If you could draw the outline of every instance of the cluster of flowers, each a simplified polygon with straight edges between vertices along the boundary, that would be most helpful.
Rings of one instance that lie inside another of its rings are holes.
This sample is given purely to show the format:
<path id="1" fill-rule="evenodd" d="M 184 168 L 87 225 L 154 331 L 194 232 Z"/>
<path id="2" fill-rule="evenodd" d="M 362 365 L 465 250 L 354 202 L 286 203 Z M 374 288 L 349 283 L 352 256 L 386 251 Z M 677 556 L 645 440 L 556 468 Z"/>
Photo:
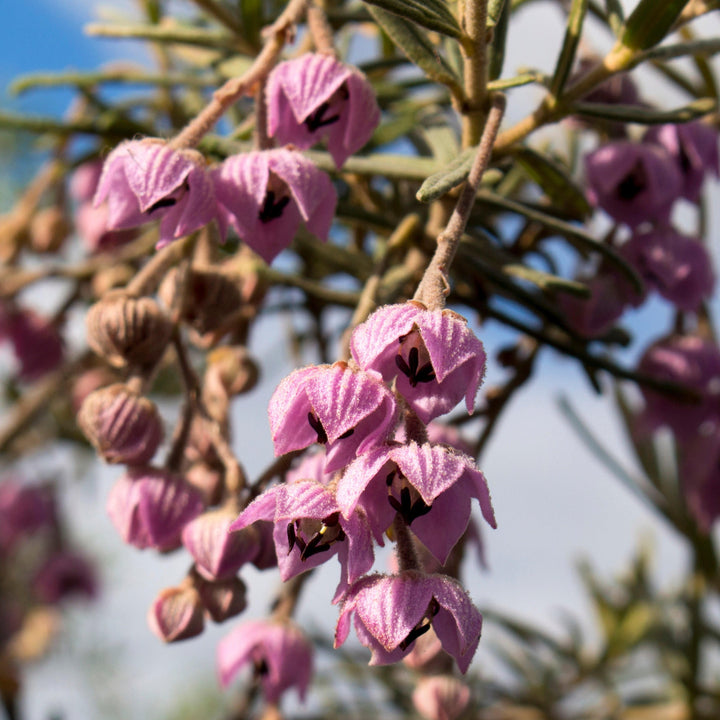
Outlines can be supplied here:
<path id="1" fill-rule="evenodd" d="M 123 141 L 107 158 L 97 184 L 94 204 L 105 218 L 105 231 L 123 231 L 153 220 L 160 220 L 159 248 L 216 220 L 223 240 L 230 225 L 242 239 L 269 263 L 291 242 L 302 220 L 309 231 L 326 241 L 334 216 L 337 199 L 330 177 L 297 150 L 308 148 L 324 139 L 338 168 L 350 155 L 367 143 L 381 116 L 370 84 L 359 71 L 326 54 L 307 54 L 297 59 L 280 63 L 267 77 L 267 134 L 287 147 L 238 154 L 209 169 L 201 153 L 187 148 L 177 149 L 157 139 Z"/>
<path id="2" fill-rule="evenodd" d="M 469 525 L 472 498 L 478 499 L 485 521 L 496 527 L 487 483 L 471 457 L 446 444 L 429 442 L 426 423 L 452 409 L 464 396 L 470 412 L 485 369 L 485 351 L 462 317 L 449 310 L 429 310 L 418 301 L 381 308 L 354 330 L 351 343 L 352 361 L 299 369 L 282 381 L 270 400 L 269 413 L 275 452 L 279 455 L 321 443 L 326 452 L 307 458 L 282 484 L 272 487 L 250 503 L 229 527 L 235 533 L 271 523 L 279 570 L 284 581 L 337 555 L 342 571 L 333 602 L 341 604 L 334 644 L 341 645 L 348 636 L 353 615 L 358 639 L 372 651 L 371 664 L 390 664 L 410 655 L 416 639 L 431 631 L 439 646 L 455 658 L 462 673 L 467 670 L 479 641 L 482 619 L 463 588 L 453 577 L 403 561 L 403 549 L 399 547 L 400 569 L 395 575 L 369 574 L 374 561 L 373 538 L 382 546 L 385 532 L 398 538 L 398 522 L 410 530 L 432 558 L 433 570 L 443 565 Z M 226 683 L 248 658 L 241 627 L 221 644 L 219 655 L 220 675 Z"/>
<path id="3" fill-rule="evenodd" d="M 19 661 L 26 658 L 31 647 L 34 652 L 46 647 L 51 633 L 42 642 L 24 643 L 24 628 L 31 632 L 32 619 L 43 608 L 49 608 L 72 596 L 78 596 L 93 599 L 97 592 L 97 583 L 94 567 L 85 556 L 69 548 L 63 534 L 53 488 L 48 485 L 29 485 L 14 476 L 0 482 L 0 603 L 0 655 Z M 46 628 L 52 630 L 52 622 Z"/>

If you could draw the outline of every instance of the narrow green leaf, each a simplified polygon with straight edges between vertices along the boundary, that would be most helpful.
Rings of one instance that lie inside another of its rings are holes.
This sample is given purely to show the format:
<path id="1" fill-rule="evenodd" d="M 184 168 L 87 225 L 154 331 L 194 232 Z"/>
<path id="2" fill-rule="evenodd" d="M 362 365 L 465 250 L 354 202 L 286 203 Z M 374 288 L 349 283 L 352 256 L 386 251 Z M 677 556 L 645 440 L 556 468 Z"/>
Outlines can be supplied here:
<path id="1" fill-rule="evenodd" d="M 489 92 L 494 91 L 500 91 L 533 83 L 538 81 L 538 76 L 533 73 L 525 73 L 514 77 L 490 81 L 487 85 L 487 89 Z"/>
<path id="2" fill-rule="evenodd" d="M 491 0 L 488 7 L 488 25 L 493 19 L 494 27 L 492 41 L 488 49 L 488 76 L 491 81 L 494 81 L 501 76 L 505 57 L 505 50 L 511 10 L 509 1 L 499 0 Z"/>
<path id="3" fill-rule="evenodd" d="M 368 4 L 378 7 L 430 30 L 456 38 L 462 36 L 462 31 L 456 19 L 442 0 L 383 0 L 363 0 Z"/>
<path id="4" fill-rule="evenodd" d="M 471 147 L 460 154 L 448 166 L 428 177 L 417 192 L 416 197 L 420 202 L 429 203 L 440 197 L 455 187 L 464 182 L 468 175 L 478 148 Z"/>
<path id="5" fill-rule="evenodd" d="M 554 98 L 561 94 L 574 62 L 575 57 L 588 7 L 588 0 L 572 0 L 566 26 L 566 30 L 560 54 L 557 61 L 550 87 L 550 92 Z"/>
<path id="6" fill-rule="evenodd" d="M 664 39 L 679 16 L 690 0 L 641 0 L 627 20 L 621 40 L 626 47 L 636 50 L 644 50 L 652 47 Z"/>
<path id="7" fill-rule="evenodd" d="M 504 0 L 488 0 L 487 11 L 487 23 L 489 27 L 497 25 L 500 21 L 502 14 L 506 9 L 510 10 L 511 2 Z"/>
<path id="8" fill-rule="evenodd" d="M 520 148 L 515 155 L 519 165 L 524 171 L 546 194 L 555 206 L 563 208 L 572 219 L 582 221 L 590 215 L 592 210 L 581 188 L 574 182 L 569 172 L 564 166 L 548 157 L 529 148 Z"/>
<path id="9" fill-rule="evenodd" d="M 550 274 L 534 268 L 519 264 L 510 264 L 503 266 L 503 271 L 507 274 L 528 281 L 537 286 L 543 289 L 557 290 L 581 297 L 590 297 L 590 292 L 587 286 L 582 283 Z"/>
<path id="10" fill-rule="evenodd" d="M 619 36 L 624 24 L 624 11 L 620 0 L 605 0 L 605 5 L 608 19 L 608 23 L 611 29 L 616 36 Z"/>
<path id="11" fill-rule="evenodd" d="M 631 62 L 630 67 L 634 67 L 643 62 L 650 60 L 669 60 L 690 55 L 701 55 L 706 57 L 710 57 L 720 52 L 720 38 L 710 38 L 680 43 L 670 44 L 653 48 L 638 54 Z"/>
<path id="12" fill-rule="evenodd" d="M 407 20 L 376 6 L 369 6 L 368 10 L 396 46 L 431 78 L 461 92 L 460 80 L 439 53 L 437 49 L 423 30 Z"/>
<path id="13" fill-rule="evenodd" d="M 706 115 L 717 110 L 717 101 L 713 98 L 702 98 L 683 107 L 668 111 L 659 111 L 637 106 L 600 104 L 601 103 L 576 103 L 571 107 L 574 114 L 622 122 L 636 123 L 645 125 L 685 123 Z"/>

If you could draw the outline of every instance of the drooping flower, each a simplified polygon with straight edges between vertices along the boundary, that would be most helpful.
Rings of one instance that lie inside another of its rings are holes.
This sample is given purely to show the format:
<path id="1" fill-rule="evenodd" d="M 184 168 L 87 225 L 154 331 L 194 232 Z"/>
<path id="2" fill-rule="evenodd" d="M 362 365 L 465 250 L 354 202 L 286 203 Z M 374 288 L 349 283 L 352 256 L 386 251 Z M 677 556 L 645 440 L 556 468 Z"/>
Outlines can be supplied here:
<path id="1" fill-rule="evenodd" d="M 697 120 L 689 123 L 669 124 L 651 127 L 644 136 L 643 141 L 656 144 L 666 149 L 676 161 L 682 177 L 681 196 L 693 202 L 697 202 L 705 175 L 709 172 L 720 178 L 720 159 L 718 149 L 718 131 L 713 127 Z"/>
<path id="2" fill-rule="evenodd" d="M 105 162 L 93 203 L 98 206 L 106 200 L 108 205 L 108 230 L 117 230 L 135 227 L 154 220 L 160 220 L 160 236 L 156 247 L 161 247 L 202 227 L 215 219 L 217 212 L 214 188 L 201 154 L 194 150 L 176 150 L 158 139 L 149 139 L 124 141 L 110 153 Z"/>
<path id="3" fill-rule="evenodd" d="M 349 588 L 343 600 L 335 634 L 335 647 L 342 645 L 348 637 L 351 617 L 354 612 L 354 624 L 359 641 L 373 652 L 370 665 L 382 665 L 396 662 L 409 653 L 415 640 L 432 627 L 446 652 L 455 658 L 462 673 L 467 671 L 480 639 L 482 624 L 482 616 L 472 603 L 467 593 L 457 581 L 445 575 L 425 575 L 416 571 L 407 571 L 391 576 L 377 574 L 363 577 Z"/>
<path id="4" fill-rule="evenodd" d="M 687 400 L 643 386 L 641 390 L 645 401 L 645 409 L 639 419 L 640 431 L 651 431 L 663 425 L 670 427 L 681 441 L 695 436 L 702 423 L 720 424 L 720 351 L 716 345 L 698 336 L 669 336 L 655 342 L 645 351 L 638 365 L 638 371 L 655 378 L 684 386 L 698 394 L 697 401 Z"/>
<path id="5" fill-rule="evenodd" d="M 715 283 L 711 260 L 706 249 L 698 239 L 679 234 L 671 226 L 659 226 L 643 232 L 637 232 L 622 247 L 620 252 L 638 272 L 650 288 L 656 289 L 659 294 L 684 311 L 696 311 L 702 301 L 712 295 Z"/>
<path id="6" fill-rule="evenodd" d="M 323 485 L 309 480 L 301 480 L 297 482 L 272 487 L 250 503 L 230 527 L 230 531 L 241 530 L 258 521 L 272 521 L 274 525 L 273 536 L 281 578 L 285 581 L 298 574 L 321 564 L 337 553 L 341 566 L 341 580 L 336 597 L 350 584 L 371 568 L 373 561 L 372 536 L 365 520 L 357 513 L 350 513 L 346 516 L 341 515 L 335 495 Z"/>
<path id="7" fill-rule="evenodd" d="M 182 529 L 203 510 L 201 497 L 182 478 L 159 469 L 142 467 L 129 469 L 114 485 L 108 497 L 107 511 L 113 523 L 124 541 L 140 549 L 151 548 L 162 550 L 172 549 L 179 546 Z"/>
<path id="8" fill-rule="evenodd" d="M 456 677 L 449 675 L 433 675 L 421 677 L 412 695 L 413 704 L 418 712 L 427 720 L 454 720 L 462 714 L 470 699 L 470 688 Z"/>
<path id="9" fill-rule="evenodd" d="M 313 366 L 297 370 L 284 379 L 271 397 L 268 409 L 275 454 L 279 455 L 306 447 L 316 442 L 326 445 L 326 472 L 332 472 L 348 464 L 355 456 L 382 442 L 391 431 L 395 419 L 396 403 L 393 395 L 376 372 L 352 370 L 346 363 L 338 362 L 332 365 Z"/>
<path id="10" fill-rule="evenodd" d="M 472 496 L 478 499 L 484 518 L 492 527 L 496 525 L 488 488 L 484 477 L 471 458 L 442 445 L 419 444 L 412 442 L 405 445 L 375 448 L 357 458 L 346 470 L 338 482 L 336 493 L 338 505 L 343 515 L 350 516 L 359 504 L 366 514 L 376 539 L 380 540 L 396 514 L 400 513 L 406 523 L 440 563 L 444 563 L 453 547 L 465 531 L 470 517 Z"/>
<path id="11" fill-rule="evenodd" d="M 231 224 L 241 239 L 269 263 L 284 249 L 290 245 L 302 220 L 309 231 L 326 241 L 335 212 L 337 196 L 329 176 L 298 152 L 286 149 L 237 154 L 225 160 L 212 174 L 216 188 L 222 235 Z"/>
<path id="12" fill-rule="evenodd" d="M 295 59 L 280 63 L 269 76 L 267 84 L 268 134 L 283 144 L 291 144 L 304 149 L 327 137 L 329 151 L 339 168 L 348 157 L 366 144 L 380 121 L 380 112 L 373 89 L 365 76 L 357 69 L 345 64 L 328 54 L 310 53 Z"/>
<path id="13" fill-rule="evenodd" d="M 647 221 L 662 221 L 668 219 L 674 202 L 680 196 L 682 189 L 682 178 L 676 162 L 664 148 L 651 144 L 619 141 L 604 145 L 586 156 L 585 163 L 589 200 L 604 210 L 615 220 L 633 227 Z"/>
<path id="14" fill-rule="evenodd" d="M 303 701 L 313 673 L 313 648 L 300 628 L 290 621 L 276 622 L 265 620 L 257 620 L 241 624 L 219 642 L 217 653 L 218 668 L 221 685 L 226 687 L 244 665 L 252 664 L 255 677 L 259 680 L 265 699 L 269 702 L 277 702 L 282 694 L 291 687 L 295 687 Z"/>
<path id="15" fill-rule="evenodd" d="M 87 558 L 77 553 L 65 551 L 53 554 L 40 568 L 35 576 L 33 586 L 36 594 L 41 601 L 50 604 L 55 604 L 71 596 L 93 599 L 97 595 L 98 589 L 98 583 L 95 568 Z"/>
<path id="16" fill-rule="evenodd" d="M 420 303 L 411 301 L 403 304 L 383 306 L 352 332 L 351 348 L 353 357 L 362 369 L 378 371 L 387 382 L 397 377 L 397 388 L 420 418 L 425 423 L 451 410 L 464 396 L 468 412 L 472 412 L 477 391 L 484 377 L 486 356 L 481 342 L 468 327 L 465 319 L 451 310 L 428 310 Z"/>
<path id="17" fill-rule="evenodd" d="M 159 594 L 149 609 L 147 618 L 149 627 L 157 637 L 168 643 L 175 642 L 195 637 L 202 633 L 204 629 L 204 610 L 199 593 L 192 585 L 187 584 L 182 586 L 165 588 Z"/>

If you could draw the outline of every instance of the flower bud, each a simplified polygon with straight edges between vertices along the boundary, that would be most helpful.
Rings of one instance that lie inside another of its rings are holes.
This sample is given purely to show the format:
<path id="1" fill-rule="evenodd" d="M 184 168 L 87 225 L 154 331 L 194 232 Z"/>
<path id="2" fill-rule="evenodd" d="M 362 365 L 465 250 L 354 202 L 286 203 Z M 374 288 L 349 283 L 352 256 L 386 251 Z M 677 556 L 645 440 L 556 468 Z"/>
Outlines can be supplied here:
<path id="1" fill-rule="evenodd" d="M 155 301 L 148 297 L 136 298 L 129 297 L 120 292 L 104 298 L 90 308 L 86 320 L 89 346 L 110 364 L 116 367 L 123 367 L 127 364 L 142 366 L 153 366 L 162 355 L 172 333 L 172 324 L 162 312 Z"/>
<path id="2" fill-rule="evenodd" d="M 470 689 L 457 678 L 447 675 L 422 677 L 414 690 L 412 697 L 413 703 L 417 711 L 428 720 L 455 720 L 464 710 L 470 700 Z"/>
<path id="3" fill-rule="evenodd" d="M 153 402 L 137 394 L 122 384 L 118 383 L 95 391 L 86 398 L 77 417 L 79 427 L 106 462 L 134 465 L 143 465 L 151 460 L 162 438 L 162 423 Z"/>
<path id="4" fill-rule="evenodd" d="M 55 206 L 50 206 L 38 211 L 32 219 L 30 227 L 30 246 L 35 253 L 52 253 L 58 251 L 71 232 L 71 226 L 65 213 L 61 207 Z"/>
<path id="5" fill-rule="evenodd" d="M 247 605 L 245 585 L 240 578 L 234 577 L 223 580 L 209 581 L 196 574 L 194 582 L 204 607 L 206 611 L 214 622 L 220 623 L 243 612 Z"/>
<path id="6" fill-rule="evenodd" d="M 204 612 L 199 593 L 191 586 L 166 588 L 161 591 L 151 606 L 148 613 L 148 623 L 152 631 L 163 641 L 169 643 L 191 638 L 201 634 L 204 629 Z"/>

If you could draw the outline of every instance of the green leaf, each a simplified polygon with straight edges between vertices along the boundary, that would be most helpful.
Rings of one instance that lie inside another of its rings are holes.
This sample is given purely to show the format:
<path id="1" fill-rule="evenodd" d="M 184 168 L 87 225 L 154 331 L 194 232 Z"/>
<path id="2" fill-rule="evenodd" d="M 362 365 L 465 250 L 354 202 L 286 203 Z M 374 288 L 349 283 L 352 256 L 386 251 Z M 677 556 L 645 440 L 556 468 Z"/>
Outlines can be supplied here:
<path id="1" fill-rule="evenodd" d="M 364 0 L 367 4 L 375 6 L 419 25 L 427 29 L 456 38 L 462 36 L 462 31 L 455 17 L 450 11 L 445 3 L 441 0 Z"/>
<path id="2" fill-rule="evenodd" d="M 720 52 L 720 38 L 712 38 L 708 39 L 696 40 L 688 42 L 670 44 L 654 48 L 638 54 L 631 62 L 630 67 L 633 67 L 643 62 L 650 60 L 669 60 L 690 55 L 701 55 L 707 57 L 712 56 Z"/>
<path id="3" fill-rule="evenodd" d="M 529 148 L 520 148 L 515 155 L 518 163 L 529 177 L 543 190 L 554 205 L 568 211 L 569 217 L 579 220 L 583 220 L 591 214 L 592 210 L 581 188 L 574 182 L 566 168 L 548 157 Z"/>
<path id="4" fill-rule="evenodd" d="M 575 57 L 588 7 L 588 0 L 573 0 L 567 20 L 566 30 L 561 51 L 557 61 L 550 87 L 550 92 L 553 97 L 559 97 L 571 70 Z"/>
<path id="5" fill-rule="evenodd" d="M 509 1 L 499 0 L 490 0 L 488 8 L 488 26 L 492 22 L 494 26 L 493 36 L 492 41 L 488 49 L 488 76 L 491 81 L 497 80 L 502 73 L 505 55 L 505 49 L 511 10 Z"/>
<path id="6" fill-rule="evenodd" d="M 494 91 L 500 91 L 533 83 L 538 81 L 538 76 L 534 73 L 524 73 L 514 77 L 490 81 L 487 85 L 487 89 L 489 92 Z"/>
<path id="7" fill-rule="evenodd" d="M 459 154 L 450 164 L 426 178 L 416 195 L 417 200 L 424 203 L 429 203 L 440 197 L 465 181 L 470 171 L 474 157 L 477 153 L 477 147 L 471 147 Z M 497 182 L 501 176 L 500 170 L 488 169 L 483 176 L 483 183 L 491 184 Z"/>
<path id="8" fill-rule="evenodd" d="M 504 0 L 488 0 L 487 9 L 487 23 L 488 27 L 496 26 L 500 21 L 503 12 L 511 9 L 511 2 Z"/>
<path id="9" fill-rule="evenodd" d="M 664 39 L 690 0 L 641 0 L 627 20 L 624 31 L 621 37 L 621 42 L 628 48 L 636 50 L 646 50 Z"/>
<path id="10" fill-rule="evenodd" d="M 376 6 L 369 6 L 368 10 L 392 41 L 406 56 L 426 73 L 432 79 L 456 90 L 461 93 L 460 80 L 438 52 L 435 46 L 423 30 L 407 20 Z"/>
<path id="11" fill-rule="evenodd" d="M 624 11 L 620 0 L 605 0 L 605 5 L 608 19 L 608 23 L 614 34 L 618 36 L 623 28 L 624 22 Z"/>
<path id="12" fill-rule="evenodd" d="M 638 106 L 601 104 L 597 103 L 576 103 L 572 105 L 572 112 L 575 114 L 620 122 L 627 122 L 648 125 L 670 123 L 674 124 L 688 122 L 713 112 L 718 108 L 715 98 L 702 98 L 683 107 L 668 111 L 659 111 Z"/>
<path id="13" fill-rule="evenodd" d="M 542 289 L 558 290 L 559 291 L 582 297 L 590 297 L 590 292 L 587 286 L 582 283 L 550 274 L 534 268 L 519 264 L 510 264 L 503 266 L 503 271 L 512 276 L 528 281 Z"/>

